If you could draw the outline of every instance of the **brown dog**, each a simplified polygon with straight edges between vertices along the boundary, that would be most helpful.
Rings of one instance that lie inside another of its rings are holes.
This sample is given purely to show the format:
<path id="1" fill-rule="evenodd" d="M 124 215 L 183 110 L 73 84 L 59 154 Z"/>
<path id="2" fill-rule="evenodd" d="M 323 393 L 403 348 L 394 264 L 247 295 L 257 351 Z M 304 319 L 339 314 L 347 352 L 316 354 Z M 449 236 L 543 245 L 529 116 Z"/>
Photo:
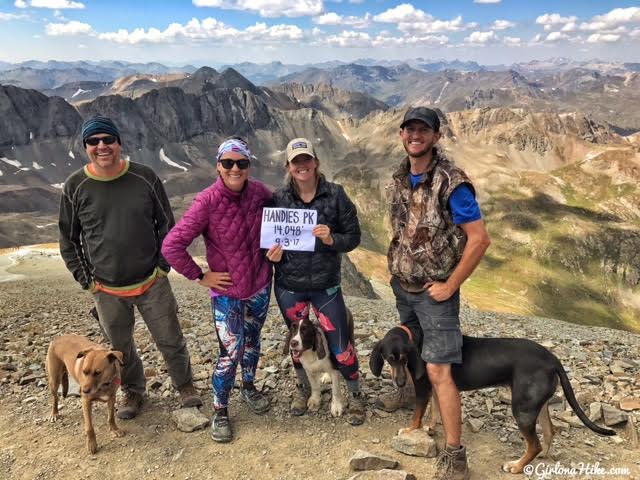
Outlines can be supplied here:
<path id="1" fill-rule="evenodd" d="M 46 364 L 49 385 L 53 400 L 52 413 L 50 419 L 53 423 L 59 418 L 58 407 L 58 388 L 62 384 L 62 393 L 65 398 L 68 391 L 68 374 L 80 385 L 87 450 L 92 454 L 97 451 L 97 445 L 95 433 L 92 423 L 92 401 L 98 401 L 107 402 L 109 427 L 113 437 L 120 437 L 126 434 L 115 425 L 115 409 L 116 393 L 120 385 L 120 370 L 123 363 L 123 352 L 109 350 L 91 341 L 85 337 L 77 335 L 65 335 L 55 338 L 50 344 L 47 355 Z"/>

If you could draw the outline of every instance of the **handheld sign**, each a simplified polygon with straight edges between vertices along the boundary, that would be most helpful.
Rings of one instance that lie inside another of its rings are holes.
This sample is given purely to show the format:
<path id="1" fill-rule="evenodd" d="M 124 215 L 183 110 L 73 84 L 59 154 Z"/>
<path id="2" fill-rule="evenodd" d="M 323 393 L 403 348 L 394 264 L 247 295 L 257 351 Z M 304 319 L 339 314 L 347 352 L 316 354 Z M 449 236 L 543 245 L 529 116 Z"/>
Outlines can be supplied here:
<path id="1" fill-rule="evenodd" d="M 309 251 L 314 251 L 316 238 L 312 235 L 312 231 L 317 223 L 317 211 L 304 209 L 263 208 L 260 243 L 260 247 L 268 249 L 276 244 L 280 244 L 286 250 Z"/>

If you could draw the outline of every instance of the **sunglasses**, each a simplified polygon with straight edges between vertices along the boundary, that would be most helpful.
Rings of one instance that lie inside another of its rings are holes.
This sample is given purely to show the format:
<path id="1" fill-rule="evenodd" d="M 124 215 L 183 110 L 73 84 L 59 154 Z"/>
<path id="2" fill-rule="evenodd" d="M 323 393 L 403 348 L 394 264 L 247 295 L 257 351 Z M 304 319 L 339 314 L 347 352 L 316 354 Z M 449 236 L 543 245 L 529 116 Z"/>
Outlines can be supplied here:
<path id="1" fill-rule="evenodd" d="M 106 136 L 104 137 L 91 137 L 86 139 L 85 142 L 86 144 L 92 146 L 98 146 L 101 140 L 105 145 L 110 145 L 114 144 L 117 140 L 117 136 Z"/>
<path id="2" fill-rule="evenodd" d="M 238 168 L 242 170 L 249 168 L 251 162 L 247 159 L 234 160 L 228 159 L 221 159 L 217 162 L 222 165 L 224 169 L 228 170 L 232 169 L 235 164 Z"/>

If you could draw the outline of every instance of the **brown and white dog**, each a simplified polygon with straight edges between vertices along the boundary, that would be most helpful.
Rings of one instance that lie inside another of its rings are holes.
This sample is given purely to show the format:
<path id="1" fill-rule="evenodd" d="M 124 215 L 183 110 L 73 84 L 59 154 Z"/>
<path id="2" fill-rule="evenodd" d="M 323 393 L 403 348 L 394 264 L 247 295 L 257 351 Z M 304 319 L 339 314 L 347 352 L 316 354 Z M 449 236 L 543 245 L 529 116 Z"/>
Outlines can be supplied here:
<path id="1" fill-rule="evenodd" d="M 59 418 L 58 405 L 58 388 L 62 384 L 62 393 L 65 398 L 68 391 L 68 378 L 69 374 L 79 385 L 80 389 L 87 450 L 92 454 L 97 451 L 97 445 L 95 433 L 92 423 L 92 402 L 97 401 L 107 402 L 109 427 L 113 437 L 121 437 L 126 433 L 117 427 L 115 420 L 115 410 L 116 394 L 120 384 L 120 372 L 123 361 L 123 356 L 122 352 L 110 350 L 80 335 L 65 335 L 54 338 L 47 352 L 46 364 L 49 386 L 53 399 L 52 411 L 50 421 L 54 422 Z"/>
<path id="2" fill-rule="evenodd" d="M 310 411 L 317 411 L 321 404 L 321 389 L 322 377 L 326 374 L 330 375 L 332 386 L 332 398 L 330 410 L 333 417 L 340 417 L 348 405 L 341 388 L 341 374 L 334 366 L 330 358 L 327 340 L 324 332 L 309 319 L 305 318 L 299 322 L 293 323 L 290 329 L 288 338 L 285 343 L 284 353 L 288 354 L 290 350 L 294 359 L 299 359 L 307 375 L 311 388 L 311 394 L 307 402 L 307 406 Z M 353 317 L 347 309 L 348 326 L 351 344 L 354 345 L 353 334 Z"/>

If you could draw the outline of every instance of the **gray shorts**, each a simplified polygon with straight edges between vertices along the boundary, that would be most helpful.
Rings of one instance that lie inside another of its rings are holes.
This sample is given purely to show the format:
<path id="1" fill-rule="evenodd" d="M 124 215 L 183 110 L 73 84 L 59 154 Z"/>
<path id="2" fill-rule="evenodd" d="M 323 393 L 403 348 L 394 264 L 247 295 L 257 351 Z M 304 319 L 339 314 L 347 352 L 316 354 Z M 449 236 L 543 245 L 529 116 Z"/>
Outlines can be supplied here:
<path id="1" fill-rule="evenodd" d="M 424 333 L 421 355 L 423 360 L 428 363 L 443 364 L 462 363 L 462 334 L 460 328 L 459 314 L 460 304 L 459 290 L 450 298 L 443 302 L 434 301 L 427 292 L 412 293 L 403 289 L 396 278 L 392 277 L 391 284 L 396 300 L 396 304 L 400 317 L 401 324 L 419 323 Z"/>

